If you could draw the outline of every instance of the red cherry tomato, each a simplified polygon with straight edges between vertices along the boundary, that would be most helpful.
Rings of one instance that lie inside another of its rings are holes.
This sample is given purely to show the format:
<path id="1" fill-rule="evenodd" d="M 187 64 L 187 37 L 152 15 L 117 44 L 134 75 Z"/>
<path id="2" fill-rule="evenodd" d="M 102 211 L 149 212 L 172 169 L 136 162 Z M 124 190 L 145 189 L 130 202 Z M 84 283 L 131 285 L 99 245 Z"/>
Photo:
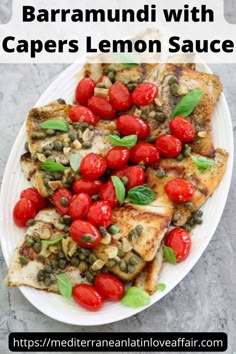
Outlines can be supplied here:
<path id="1" fill-rule="evenodd" d="M 81 163 L 80 167 L 80 171 L 83 176 L 88 179 L 93 180 L 94 180 L 101 176 L 105 173 L 107 166 L 106 159 L 100 155 L 95 153 L 90 153 L 84 157 Z"/>
<path id="2" fill-rule="evenodd" d="M 186 119 L 180 116 L 176 116 L 170 123 L 169 126 L 171 133 L 172 134 L 178 138 L 181 142 L 188 143 L 193 142 L 196 136 L 196 131 L 194 126 Z"/>
<path id="3" fill-rule="evenodd" d="M 116 146 L 109 150 L 106 156 L 107 166 L 112 169 L 118 169 L 122 168 L 126 166 L 130 158 L 130 151 L 128 148 Z"/>
<path id="4" fill-rule="evenodd" d="M 144 82 L 137 86 L 132 93 L 132 100 L 135 105 L 140 106 L 145 106 L 153 103 L 155 98 L 158 96 L 158 89 L 156 85 L 152 83 L 148 82 Z"/>
<path id="5" fill-rule="evenodd" d="M 179 228 L 173 228 L 168 234 L 165 240 L 165 245 L 168 247 L 172 248 L 173 251 L 176 257 L 176 261 L 179 262 L 183 261 L 188 255 L 190 251 L 191 247 L 191 238 L 189 232 L 183 229 Z"/>
<path id="6" fill-rule="evenodd" d="M 106 228 L 112 224 L 112 211 L 110 203 L 107 201 L 100 201 L 102 200 L 94 202 L 92 206 L 90 206 L 87 216 L 88 221 L 97 227 L 102 226 Z"/>
<path id="7" fill-rule="evenodd" d="M 70 109 L 69 113 L 69 117 L 72 122 L 85 122 L 89 124 L 94 126 L 99 122 L 100 118 L 93 113 L 89 108 L 82 106 L 74 106 Z"/>
<path id="8" fill-rule="evenodd" d="M 142 162 L 146 165 L 154 164 L 155 163 L 159 162 L 160 158 L 160 156 L 158 151 L 154 145 L 147 143 L 138 143 L 137 145 L 132 148 L 130 152 L 131 154 L 131 161 L 136 164 L 138 164 Z"/>
<path id="9" fill-rule="evenodd" d="M 102 75 L 97 81 L 97 85 L 99 83 L 103 83 L 103 82 L 107 77 L 107 75 Z"/>
<path id="10" fill-rule="evenodd" d="M 116 82 L 110 87 L 109 92 L 109 98 L 110 102 L 114 108 L 115 109 L 120 111 L 124 111 L 130 109 L 132 105 L 131 95 L 130 92 L 126 86 L 119 82 Z"/>
<path id="11" fill-rule="evenodd" d="M 111 120 L 115 118 L 116 116 L 116 112 L 114 108 L 112 106 L 110 102 L 106 99 L 102 97 L 97 96 L 93 96 L 88 102 L 88 107 L 96 114 L 102 118 L 106 120 Z"/>
<path id="12" fill-rule="evenodd" d="M 101 186 L 99 194 L 100 198 L 101 199 L 110 203 L 111 207 L 114 207 L 119 206 L 119 203 L 116 197 L 115 187 L 114 186 L 112 180 L 108 180 L 106 183 Z"/>
<path id="13" fill-rule="evenodd" d="M 117 128 L 117 129 L 121 134 L 125 136 L 129 135 L 136 134 L 140 140 L 143 140 L 147 138 L 150 132 L 150 128 L 146 122 L 145 122 L 140 118 L 133 115 L 121 115 L 118 119 L 116 124 Z"/>
<path id="14" fill-rule="evenodd" d="M 120 178 L 124 177 L 125 175 L 128 179 L 128 183 L 126 187 L 127 192 L 130 189 L 140 185 L 143 185 L 145 181 L 145 173 L 141 167 L 137 166 L 131 166 L 119 170 L 114 173 L 114 175 Z"/>
<path id="15" fill-rule="evenodd" d="M 157 138 L 154 145 L 156 145 L 155 146 L 163 157 L 171 158 L 175 157 L 179 155 L 182 149 L 182 144 L 180 140 L 174 136 L 172 135 L 167 134 L 163 134 Z"/>
<path id="16" fill-rule="evenodd" d="M 65 188 L 61 188 L 57 190 L 56 190 L 52 196 L 52 201 L 56 208 L 59 214 L 63 215 L 61 216 L 68 214 L 69 208 L 69 204 L 72 199 L 73 195 L 71 191 Z M 63 205 L 62 198 L 66 198 L 68 201 L 68 205 Z"/>
<path id="17" fill-rule="evenodd" d="M 178 178 L 177 178 L 170 180 L 165 186 L 165 191 L 170 199 L 176 202 L 182 203 L 183 202 L 187 202 L 192 200 L 194 195 L 194 187 L 192 183 L 184 179 Z"/>
<path id="18" fill-rule="evenodd" d="M 24 190 L 23 190 L 20 195 L 20 198 L 25 198 L 32 201 L 33 202 L 35 206 L 36 212 L 45 208 L 47 204 L 47 200 L 40 195 L 38 191 L 34 188 L 28 188 Z"/>
<path id="19" fill-rule="evenodd" d="M 81 193 L 86 193 L 91 196 L 94 195 L 98 194 L 102 183 L 100 180 L 93 180 L 95 181 L 88 180 L 84 178 L 81 178 L 73 183 L 73 187 L 74 193 L 78 194 Z"/>
<path id="20" fill-rule="evenodd" d="M 103 305 L 104 303 L 104 299 L 102 295 L 94 286 L 87 284 L 78 284 L 73 287 L 72 292 L 72 296 L 75 302 L 77 303 L 82 307 L 88 310 L 92 311 L 96 311 L 100 309 Z"/>
<path id="21" fill-rule="evenodd" d="M 91 78 L 83 78 L 78 84 L 76 88 L 75 95 L 76 101 L 81 105 L 86 106 L 88 102 L 88 99 L 92 97 L 94 93 L 95 86 L 96 86 L 94 82 Z"/>
<path id="22" fill-rule="evenodd" d="M 116 301 L 120 300 L 123 296 L 125 291 L 124 285 L 116 276 L 106 273 L 102 274 L 99 274 L 95 279 L 95 286 L 104 297 L 105 298 L 112 301 Z"/>
<path id="23" fill-rule="evenodd" d="M 34 203 L 32 201 L 25 198 L 21 198 L 16 204 L 13 210 L 13 218 L 16 225 L 20 227 L 24 227 L 26 226 L 26 222 L 31 219 L 35 219 L 34 218 L 36 214 L 36 211 Z"/>
<path id="24" fill-rule="evenodd" d="M 70 235 L 75 242 L 80 246 L 86 248 L 92 248 L 96 247 L 99 243 L 101 239 L 101 237 L 100 233 L 96 227 L 89 222 L 87 221 L 80 220 L 76 220 L 72 222 L 72 223 L 69 230 Z M 92 237 L 89 239 L 87 241 L 85 236 L 85 240 L 83 236 L 86 234 L 86 236 L 90 235 Z"/>
<path id="25" fill-rule="evenodd" d="M 70 203 L 69 208 L 69 216 L 70 216 L 72 220 L 84 219 L 87 215 L 90 207 L 92 205 L 92 201 L 90 196 L 88 194 L 84 193 L 80 193 L 73 197 L 73 198 Z"/>

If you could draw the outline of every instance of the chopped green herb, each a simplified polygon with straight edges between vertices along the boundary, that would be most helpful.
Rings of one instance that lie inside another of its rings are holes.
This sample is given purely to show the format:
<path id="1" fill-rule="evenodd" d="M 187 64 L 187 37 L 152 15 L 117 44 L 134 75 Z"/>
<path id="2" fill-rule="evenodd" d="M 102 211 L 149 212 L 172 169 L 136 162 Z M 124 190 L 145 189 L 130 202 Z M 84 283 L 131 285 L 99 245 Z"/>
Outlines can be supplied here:
<path id="1" fill-rule="evenodd" d="M 143 186 L 138 186 L 129 190 L 128 195 L 129 201 L 134 204 L 141 205 L 146 205 L 153 201 L 156 197 L 156 194 L 150 188 Z"/>
<path id="2" fill-rule="evenodd" d="M 176 106 L 173 112 L 172 113 L 171 118 L 173 118 L 177 116 L 188 117 L 193 111 L 195 109 L 203 94 L 203 90 L 201 89 L 197 89 L 190 91 L 187 95 L 182 98 Z"/>
<path id="3" fill-rule="evenodd" d="M 63 236 L 60 236 L 52 240 L 44 240 L 40 241 L 43 243 L 41 244 L 49 245 L 53 245 L 57 243 L 63 239 Z"/>
<path id="4" fill-rule="evenodd" d="M 65 169 L 65 167 L 60 163 L 59 163 L 52 161 L 46 161 L 41 164 L 41 169 L 49 172 L 57 172 L 64 171 Z"/>
<path id="5" fill-rule="evenodd" d="M 72 285 L 71 281 L 65 274 L 61 274 L 57 275 L 55 274 L 57 281 L 57 286 L 59 291 L 63 296 L 67 298 L 71 298 L 72 294 Z"/>
<path id="6" fill-rule="evenodd" d="M 115 176 L 112 176 L 111 178 L 115 189 L 116 195 L 116 197 L 120 204 L 121 205 L 123 204 L 125 197 L 126 190 L 125 189 L 124 185 L 119 177 Z"/>
<path id="7" fill-rule="evenodd" d="M 165 290 L 166 288 L 166 284 L 164 283 L 159 283 L 157 286 L 157 290 L 161 292 Z"/>
<path id="8" fill-rule="evenodd" d="M 56 119 L 52 119 L 45 121 L 39 124 L 40 127 L 44 129 L 52 129 L 59 130 L 64 132 L 68 132 L 69 131 L 69 127 L 67 123 L 65 121 Z"/>
<path id="9" fill-rule="evenodd" d="M 208 167 L 213 166 L 215 162 L 212 160 L 208 159 L 205 157 L 201 156 L 195 157 L 191 156 L 191 157 L 193 161 L 197 166 L 199 171 L 202 172 L 204 172 Z"/>
<path id="10" fill-rule="evenodd" d="M 172 248 L 168 247 L 164 245 L 164 257 L 166 261 L 172 264 L 176 264 L 176 257 Z"/>
<path id="11" fill-rule="evenodd" d="M 121 300 L 121 303 L 124 305 L 136 308 L 149 305 L 150 303 L 150 297 L 148 293 L 141 289 L 137 287 L 129 287 L 124 296 Z"/>
<path id="12" fill-rule="evenodd" d="M 137 135 L 133 134 L 135 135 L 124 136 L 126 137 L 120 138 L 119 136 L 115 135 L 109 135 L 109 138 L 112 144 L 116 146 L 123 146 L 129 148 L 130 148 L 136 145 L 138 139 Z"/>

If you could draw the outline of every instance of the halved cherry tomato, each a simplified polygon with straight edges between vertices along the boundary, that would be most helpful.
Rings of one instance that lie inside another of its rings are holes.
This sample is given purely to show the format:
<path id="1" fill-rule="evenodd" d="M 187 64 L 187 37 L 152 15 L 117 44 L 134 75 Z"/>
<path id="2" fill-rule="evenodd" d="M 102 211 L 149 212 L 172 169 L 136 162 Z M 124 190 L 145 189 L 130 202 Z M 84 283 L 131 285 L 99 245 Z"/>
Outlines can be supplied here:
<path id="1" fill-rule="evenodd" d="M 91 97 L 88 102 L 88 107 L 96 114 L 100 117 L 106 120 L 110 120 L 115 118 L 116 116 L 116 111 L 108 100 L 102 97 L 96 96 Z"/>
<path id="2" fill-rule="evenodd" d="M 116 146 L 111 149 L 108 152 L 106 156 L 107 166 L 112 169 L 118 169 L 122 168 L 126 166 L 130 158 L 130 151 L 129 149 L 125 147 Z"/>
<path id="3" fill-rule="evenodd" d="M 102 226 L 106 228 L 112 224 L 112 211 L 110 203 L 107 201 L 100 201 L 102 200 L 94 202 L 92 206 L 90 206 L 87 216 L 88 221 L 97 227 Z"/>
<path id="4" fill-rule="evenodd" d="M 69 113 L 69 117 L 72 122 L 85 122 L 89 124 L 94 126 L 99 122 L 100 118 L 92 112 L 89 108 L 82 106 L 74 106 L 70 109 Z"/>
<path id="5" fill-rule="evenodd" d="M 34 188 L 28 188 L 24 190 L 23 190 L 20 195 L 20 198 L 25 198 L 32 201 L 33 202 L 35 206 L 36 212 L 45 208 L 47 204 L 47 200 L 40 195 L 38 191 Z"/>
<path id="6" fill-rule="evenodd" d="M 180 203 L 187 202 L 192 200 L 194 196 L 194 187 L 192 183 L 184 179 L 180 178 L 176 178 L 171 180 L 165 185 L 165 191 L 170 199 L 176 202 Z"/>
<path id="7" fill-rule="evenodd" d="M 117 171 L 112 175 L 114 175 L 120 178 L 125 177 L 129 178 L 128 179 L 128 183 L 126 187 L 127 192 L 130 189 L 140 185 L 143 185 L 145 181 L 145 173 L 141 167 L 137 166 L 129 166 L 131 167 L 126 167 Z"/>
<path id="8" fill-rule="evenodd" d="M 101 236 L 99 230 L 93 225 L 90 222 L 81 220 L 77 220 L 73 221 L 70 227 L 69 232 L 72 239 L 80 246 L 86 248 L 92 248 L 96 247 L 99 243 L 101 239 Z"/>
<path id="9" fill-rule="evenodd" d="M 132 100 L 135 105 L 140 106 L 145 106 L 153 103 L 155 98 L 158 96 L 158 89 L 156 85 L 152 83 L 148 82 L 144 82 L 137 86 L 132 93 Z"/>
<path id="10" fill-rule="evenodd" d="M 115 109 L 120 111 L 124 111 L 130 109 L 132 105 L 131 95 L 130 92 L 126 86 L 119 82 L 116 82 L 110 87 L 109 92 L 109 98 L 110 102 Z"/>
<path id="11" fill-rule="evenodd" d="M 111 274 L 105 273 L 104 274 L 100 274 L 96 276 L 94 285 L 106 299 L 113 301 L 117 301 L 121 299 L 123 296 L 125 291 L 124 284 L 115 276 Z"/>
<path id="12" fill-rule="evenodd" d="M 75 195 L 71 201 L 69 206 L 69 210 L 68 213 L 72 220 L 84 219 L 87 215 L 90 207 L 92 205 L 92 201 L 90 196 L 88 194 L 84 193 L 80 193 L 80 194 Z"/>
<path id="13" fill-rule="evenodd" d="M 108 79 L 107 75 L 102 75 L 97 81 L 97 85 L 99 83 L 103 83 L 103 82 L 107 77 Z"/>
<path id="14" fill-rule="evenodd" d="M 169 126 L 171 133 L 172 134 L 178 138 L 181 142 L 188 143 L 193 142 L 196 136 L 196 131 L 194 126 L 186 119 L 180 116 L 176 116 L 170 123 Z"/>
<path id="15" fill-rule="evenodd" d="M 78 284 L 73 287 L 72 292 L 72 296 L 75 302 L 76 302 L 82 307 L 88 310 L 92 311 L 96 311 L 98 310 L 102 307 L 104 303 L 104 299 L 102 295 L 94 286 L 87 284 Z"/>
<path id="16" fill-rule="evenodd" d="M 26 222 L 31 219 L 35 219 L 34 218 L 36 214 L 36 211 L 34 203 L 30 200 L 25 198 L 21 198 L 16 204 L 13 210 L 13 218 L 16 225 L 20 227 L 24 227 L 26 226 Z"/>
<path id="17" fill-rule="evenodd" d="M 81 163 L 80 167 L 80 171 L 83 176 L 88 179 L 93 180 L 94 180 L 101 176 L 105 173 L 107 166 L 106 159 L 100 155 L 95 153 L 90 153 L 84 157 Z"/>
<path id="18" fill-rule="evenodd" d="M 88 99 L 92 97 L 94 93 L 95 83 L 91 78 L 83 78 L 78 84 L 76 88 L 75 95 L 76 101 L 81 105 L 86 106 L 88 102 Z"/>
<path id="19" fill-rule="evenodd" d="M 105 200 L 103 201 L 107 201 L 110 203 L 111 207 L 114 207 L 119 206 L 119 203 L 116 197 L 115 187 L 114 186 L 112 180 L 108 180 L 106 183 L 101 186 L 99 193 L 100 199 Z"/>
<path id="20" fill-rule="evenodd" d="M 189 232 L 181 228 L 173 228 L 168 234 L 165 240 L 165 245 L 168 247 L 172 248 L 173 251 L 176 257 L 176 261 L 179 262 L 183 261 L 188 255 L 190 251 L 191 247 L 191 238 Z"/>
<path id="21" fill-rule="evenodd" d="M 163 157 L 171 158 L 175 157 L 179 155 L 182 149 L 182 144 L 180 140 L 174 136 L 172 135 L 167 134 L 163 134 L 157 138 L 154 145 L 156 145 L 155 146 Z"/>
<path id="22" fill-rule="evenodd" d="M 147 138 L 150 132 L 150 128 L 146 122 L 145 122 L 140 118 L 136 116 L 132 115 L 121 115 L 118 119 L 116 124 L 117 128 L 117 129 L 121 134 L 125 136 L 129 135 L 136 134 L 140 140 L 143 140 Z"/>
<path id="23" fill-rule="evenodd" d="M 73 187 L 74 193 L 78 194 L 81 193 L 86 193 L 91 196 L 94 195 L 98 194 L 103 181 L 97 180 L 92 181 L 84 178 L 81 178 L 73 183 Z"/>
<path id="24" fill-rule="evenodd" d="M 57 210 L 62 216 L 68 214 L 69 206 L 69 204 L 72 199 L 73 195 L 71 191 L 65 188 L 61 188 L 57 190 L 56 190 L 52 196 L 52 201 L 55 206 Z M 64 204 L 63 199 L 65 200 L 66 198 L 68 201 L 68 205 L 62 205 Z"/>
<path id="25" fill-rule="evenodd" d="M 155 146 L 154 146 L 151 144 L 143 142 L 144 143 L 139 143 L 132 148 L 130 152 L 131 154 L 131 161 L 136 164 L 143 163 L 146 165 L 154 164 L 155 163 L 159 162 L 160 158 L 159 152 L 158 151 Z"/>

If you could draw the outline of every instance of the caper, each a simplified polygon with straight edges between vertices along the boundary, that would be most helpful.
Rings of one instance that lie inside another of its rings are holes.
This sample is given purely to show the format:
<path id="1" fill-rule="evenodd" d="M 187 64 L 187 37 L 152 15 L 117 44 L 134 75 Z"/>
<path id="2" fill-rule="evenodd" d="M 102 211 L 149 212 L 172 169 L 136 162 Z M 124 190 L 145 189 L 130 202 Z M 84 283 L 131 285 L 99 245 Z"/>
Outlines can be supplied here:
<path id="1" fill-rule="evenodd" d="M 35 224 L 35 220 L 33 219 L 29 219 L 26 223 L 27 226 L 33 226 Z"/>
<path id="2" fill-rule="evenodd" d="M 55 140 L 53 144 L 55 150 L 60 151 L 64 150 L 63 149 L 63 143 L 61 141 L 57 140 Z"/>
<path id="3" fill-rule="evenodd" d="M 86 278 L 88 282 L 92 283 L 94 279 L 94 275 L 90 272 L 87 272 L 86 274 Z"/>
<path id="4" fill-rule="evenodd" d="M 38 159 L 37 154 L 34 154 L 32 158 L 34 160 L 32 161 L 37 161 Z"/>
<path id="5" fill-rule="evenodd" d="M 113 234 L 117 234 L 120 230 L 120 227 L 115 225 L 111 225 L 108 229 L 109 233 Z"/>
<path id="6" fill-rule="evenodd" d="M 191 231 L 191 227 L 187 222 L 183 227 L 186 231 L 190 232 Z"/>
<path id="7" fill-rule="evenodd" d="M 85 248 L 81 248 L 80 251 L 80 252 L 86 256 L 87 256 L 91 253 L 90 249 Z"/>
<path id="8" fill-rule="evenodd" d="M 34 243 L 34 241 L 31 237 L 27 236 L 26 235 L 25 241 L 26 239 L 26 243 L 28 247 L 32 247 Z"/>
<path id="9" fill-rule="evenodd" d="M 185 157 L 189 157 L 191 154 L 191 147 L 189 147 L 183 151 L 184 158 Z"/>
<path id="10" fill-rule="evenodd" d="M 123 258 L 125 255 L 125 253 L 119 246 L 118 251 L 118 257 Z"/>
<path id="11" fill-rule="evenodd" d="M 185 204 L 184 202 L 184 207 L 188 210 L 192 210 L 194 206 L 192 202 L 186 202 Z"/>
<path id="12" fill-rule="evenodd" d="M 40 236 L 38 232 L 34 231 L 32 235 L 33 240 L 36 242 L 40 242 L 41 241 Z"/>
<path id="13" fill-rule="evenodd" d="M 135 267 L 136 266 L 132 265 L 129 264 L 127 269 L 128 271 L 128 273 L 134 273 L 135 271 Z"/>
<path id="14" fill-rule="evenodd" d="M 127 84 L 127 87 L 130 92 L 132 92 L 137 86 L 137 84 L 135 83 L 131 83 Z"/>
<path id="15" fill-rule="evenodd" d="M 153 110 L 148 114 L 149 118 L 155 118 L 157 114 L 157 112 Z"/>
<path id="16" fill-rule="evenodd" d="M 162 112 L 162 107 L 161 107 L 157 105 L 155 105 L 154 108 L 156 112 Z"/>
<path id="17" fill-rule="evenodd" d="M 165 114 L 161 112 L 157 112 L 157 113 L 155 118 L 158 122 L 163 123 L 167 118 Z"/>
<path id="18" fill-rule="evenodd" d="M 82 261 L 86 260 L 86 258 L 87 258 L 85 254 L 81 253 L 79 253 L 79 259 Z"/>
<path id="19" fill-rule="evenodd" d="M 39 270 L 37 274 L 37 280 L 39 281 L 43 281 L 45 278 L 45 274 L 43 270 Z"/>
<path id="20" fill-rule="evenodd" d="M 142 112 L 140 116 L 140 118 L 144 119 L 142 120 L 147 120 L 147 114 L 143 112 Z"/>
<path id="21" fill-rule="evenodd" d="M 170 90 L 172 95 L 174 96 L 178 96 L 179 85 L 176 83 L 174 83 L 170 85 Z"/>
<path id="22" fill-rule="evenodd" d="M 46 134 L 42 132 L 32 132 L 31 137 L 33 139 L 38 139 L 36 140 L 45 139 L 46 138 Z"/>
<path id="23" fill-rule="evenodd" d="M 90 141 L 86 141 L 82 143 L 82 147 L 85 149 L 90 149 L 92 147 L 92 143 Z"/>
<path id="24" fill-rule="evenodd" d="M 55 130 L 53 129 L 48 129 L 45 131 L 48 136 L 53 136 L 55 134 Z"/>
<path id="25" fill-rule="evenodd" d="M 64 269 L 65 268 L 67 263 L 66 259 L 61 259 L 63 258 L 59 259 L 58 264 L 58 265 L 60 269 Z"/>
<path id="26" fill-rule="evenodd" d="M 88 127 L 89 130 L 94 131 L 94 126 L 90 124 Z"/>
<path id="27" fill-rule="evenodd" d="M 29 261 L 26 257 L 22 256 L 20 256 L 19 259 L 20 264 L 23 266 L 27 265 Z"/>
<path id="28" fill-rule="evenodd" d="M 95 240 L 95 236 L 94 236 L 91 234 L 83 234 L 80 238 L 81 241 L 87 243 L 93 243 Z"/>
<path id="29" fill-rule="evenodd" d="M 98 201 L 100 199 L 98 194 L 96 194 L 91 197 L 91 198 L 93 202 Z"/>
<path id="30" fill-rule="evenodd" d="M 91 253 L 88 258 L 88 262 L 91 264 L 93 264 L 97 259 L 98 258 L 94 255 L 96 254 Z"/>
<path id="31" fill-rule="evenodd" d="M 141 234 L 143 230 L 143 226 L 139 224 L 137 226 L 136 224 L 135 230 L 138 235 L 140 235 Z"/>
<path id="32" fill-rule="evenodd" d="M 64 206 L 68 206 L 69 205 L 69 201 L 66 197 L 62 197 L 60 200 L 60 205 Z"/>
<path id="33" fill-rule="evenodd" d="M 48 156 L 47 158 L 47 161 L 50 161 L 55 162 L 55 157 L 51 155 L 52 156 Z"/>
<path id="34" fill-rule="evenodd" d="M 48 273 L 52 273 L 53 271 L 53 270 L 52 266 L 48 264 L 48 266 L 47 264 L 44 268 L 44 272 Z"/>
<path id="35" fill-rule="evenodd" d="M 110 70 L 107 75 L 109 79 L 113 82 L 115 80 L 116 72 L 112 70 Z"/>
<path id="36" fill-rule="evenodd" d="M 80 123 L 78 122 L 74 122 L 76 123 L 72 123 L 74 129 L 76 129 L 76 130 L 80 129 Z"/>
<path id="37" fill-rule="evenodd" d="M 120 270 L 123 272 L 127 272 L 127 265 L 125 261 L 123 260 L 122 259 L 119 265 Z"/>
<path id="38" fill-rule="evenodd" d="M 43 151 L 43 149 L 41 148 L 37 148 L 36 151 L 38 153 L 42 153 Z"/>
<path id="39" fill-rule="evenodd" d="M 68 234 L 70 227 L 69 225 L 65 225 L 63 230 L 66 234 L 67 232 Z"/>
<path id="40" fill-rule="evenodd" d="M 109 268 L 113 268 L 116 264 L 116 260 L 112 259 L 109 259 L 107 263 L 107 267 Z"/>
<path id="41" fill-rule="evenodd" d="M 121 176 L 122 184 L 123 182 L 124 186 L 128 186 L 126 185 L 130 182 L 129 181 L 128 177 L 124 176 L 122 178 Z"/>
<path id="42" fill-rule="evenodd" d="M 88 268 L 88 264 L 86 262 L 82 261 L 81 261 L 79 265 L 79 271 L 81 272 L 85 272 Z"/>
<path id="43" fill-rule="evenodd" d="M 34 242 L 33 248 L 36 253 L 40 253 L 40 252 L 42 248 L 42 244 L 38 242 L 36 242 L 35 244 Z"/>
<path id="44" fill-rule="evenodd" d="M 81 122 L 80 125 L 80 129 L 83 131 L 88 128 L 89 124 L 86 122 Z"/>
<path id="45" fill-rule="evenodd" d="M 45 156 L 48 157 L 51 155 L 51 151 L 50 150 L 46 150 L 44 153 Z"/>
<path id="46" fill-rule="evenodd" d="M 194 212 L 194 216 L 198 217 L 202 217 L 203 215 L 203 211 L 202 210 L 198 210 Z"/>
<path id="47" fill-rule="evenodd" d="M 195 217 L 194 219 L 196 224 L 200 225 L 201 223 L 202 225 L 203 220 L 199 217 Z"/>
<path id="48" fill-rule="evenodd" d="M 137 259 L 138 258 L 133 256 L 129 258 L 129 264 L 132 265 L 137 265 L 139 262 L 139 260 Z"/>
<path id="49" fill-rule="evenodd" d="M 182 161 L 184 157 L 183 154 L 180 153 L 176 158 L 177 161 Z"/>
<path id="50" fill-rule="evenodd" d="M 132 240 L 132 241 L 136 239 L 138 236 L 137 231 L 133 229 L 134 230 L 131 230 L 128 234 L 128 238 Z"/>
<path id="51" fill-rule="evenodd" d="M 171 76 L 168 81 L 169 86 L 170 85 L 179 83 L 178 82 L 177 77 L 175 76 Z"/>
<path id="52" fill-rule="evenodd" d="M 63 218 L 63 223 L 67 225 L 70 225 L 72 221 L 69 215 L 64 215 Z"/>
<path id="53" fill-rule="evenodd" d="M 51 266 L 55 271 L 58 267 L 58 261 L 56 260 L 52 260 L 50 264 L 51 264 Z"/>
<path id="54" fill-rule="evenodd" d="M 156 172 L 156 176 L 160 178 L 162 178 L 166 176 L 166 173 L 164 169 L 160 167 Z"/>
<path id="55" fill-rule="evenodd" d="M 45 263 L 45 257 L 43 255 L 39 255 L 37 259 L 37 261 L 43 264 Z"/>
<path id="56" fill-rule="evenodd" d="M 72 131 L 68 134 L 68 138 L 69 137 L 71 141 L 73 141 L 77 139 L 77 132 L 76 131 Z"/>
<path id="57" fill-rule="evenodd" d="M 100 232 L 102 237 L 106 236 L 108 232 L 107 232 L 106 228 L 101 226 L 100 228 L 99 226 L 99 230 Z"/>
<path id="58" fill-rule="evenodd" d="M 191 227 L 195 225 L 195 219 L 192 217 L 190 217 L 187 221 L 187 222 Z"/>
<path id="59" fill-rule="evenodd" d="M 77 267 L 79 266 L 80 262 L 80 261 L 77 257 L 73 256 L 70 260 L 71 265 Z"/>
<path id="60" fill-rule="evenodd" d="M 26 152 L 29 152 L 29 147 L 28 142 L 25 142 L 24 148 Z"/>
<path id="61" fill-rule="evenodd" d="M 155 136 L 150 136 L 149 138 L 148 136 L 147 142 L 151 144 L 152 144 L 156 141 L 157 137 Z"/>
<path id="62" fill-rule="evenodd" d="M 50 276 L 46 276 L 44 280 L 44 283 L 46 287 L 50 287 L 50 286 L 52 283 L 51 277 Z"/>
<path id="63" fill-rule="evenodd" d="M 62 179 L 62 173 L 60 172 L 54 172 L 53 175 L 53 179 L 58 180 Z"/>
<path id="64" fill-rule="evenodd" d="M 177 222 L 180 218 L 181 217 L 180 213 L 176 212 L 176 214 L 175 212 L 172 218 L 172 222 Z"/>
<path id="65" fill-rule="evenodd" d="M 58 258 L 61 259 L 65 259 L 66 258 L 64 252 L 62 251 L 61 250 L 58 254 Z"/>
<path id="66" fill-rule="evenodd" d="M 66 102 L 64 99 L 58 98 L 57 101 L 59 104 L 64 104 L 65 106 Z"/>

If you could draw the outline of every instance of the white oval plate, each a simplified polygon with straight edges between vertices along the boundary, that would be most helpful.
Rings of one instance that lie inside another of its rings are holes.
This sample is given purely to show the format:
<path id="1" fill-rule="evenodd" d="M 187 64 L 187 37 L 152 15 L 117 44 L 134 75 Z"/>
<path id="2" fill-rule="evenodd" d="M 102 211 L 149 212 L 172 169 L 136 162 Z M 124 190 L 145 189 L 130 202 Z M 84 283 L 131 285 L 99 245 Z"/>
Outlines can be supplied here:
<path id="1" fill-rule="evenodd" d="M 204 213 L 204 220 L 203 224 L 195 228 L 192 237 L 192 248 L 189 257 L 183 262 L 174 266 L 170 264 L 165 264 L 161 274 L 160 282 L 167 284 L 165 292 L 158 292 L 151 297 L 151 305 L 155 303 L 159 300 L 175 287 L 193 267 L 200 257 L 210 241 L 220 220 L 226 201 L 230 185 L 233 162 L 233 137 L 230 113 L 224 95 L 222 94 L 215 110 L 213 120 L 213 134 L 215 147 L 220 147 L 226 149 L 229 153 L 229 159 L 226 173 L 219 187 L 203 207 Z M 90 312 L 78 306 L 71 300 L 67 300 L 61 296 L 32 289 L 23 285 L 20 289 L 23 294 L 35 307 L 48 316 L 54 319 L 65 323 L 77 325 L 101 325 L 117 321 L 133 315 L 145 309 L 145 307 L 136 309 L 124 306 L 118 302 L 116 303 L 106 302 L 104 307 L 98 312 Z M 17 137 L 8 160 L 3 180 L 0 201 L 0 233 L 2 249 L 7 265 L 9 265 L 10 258 L 15 248 L 24 235 L 24 230 L 17 228 L 12 221 L 12 211 L 22 189 L 26 188 L 29 184 L 25 179 L 20 167 L 20 157 L 24 150 L 24 144 L 26 139 L 25 128 L 24 124 Z M 67 68 L 50 86 L 39 99 L 35 106 L 44 105 L 55 99 L 62 97 L 68 102 L 72 102 L 74 91 L 77 81 L 77 74 L 81 68 L 81 64 L 75 63 Z M 211 72 L 209 68 L 205 65 L 198 65 L 198 71 Z"/>

